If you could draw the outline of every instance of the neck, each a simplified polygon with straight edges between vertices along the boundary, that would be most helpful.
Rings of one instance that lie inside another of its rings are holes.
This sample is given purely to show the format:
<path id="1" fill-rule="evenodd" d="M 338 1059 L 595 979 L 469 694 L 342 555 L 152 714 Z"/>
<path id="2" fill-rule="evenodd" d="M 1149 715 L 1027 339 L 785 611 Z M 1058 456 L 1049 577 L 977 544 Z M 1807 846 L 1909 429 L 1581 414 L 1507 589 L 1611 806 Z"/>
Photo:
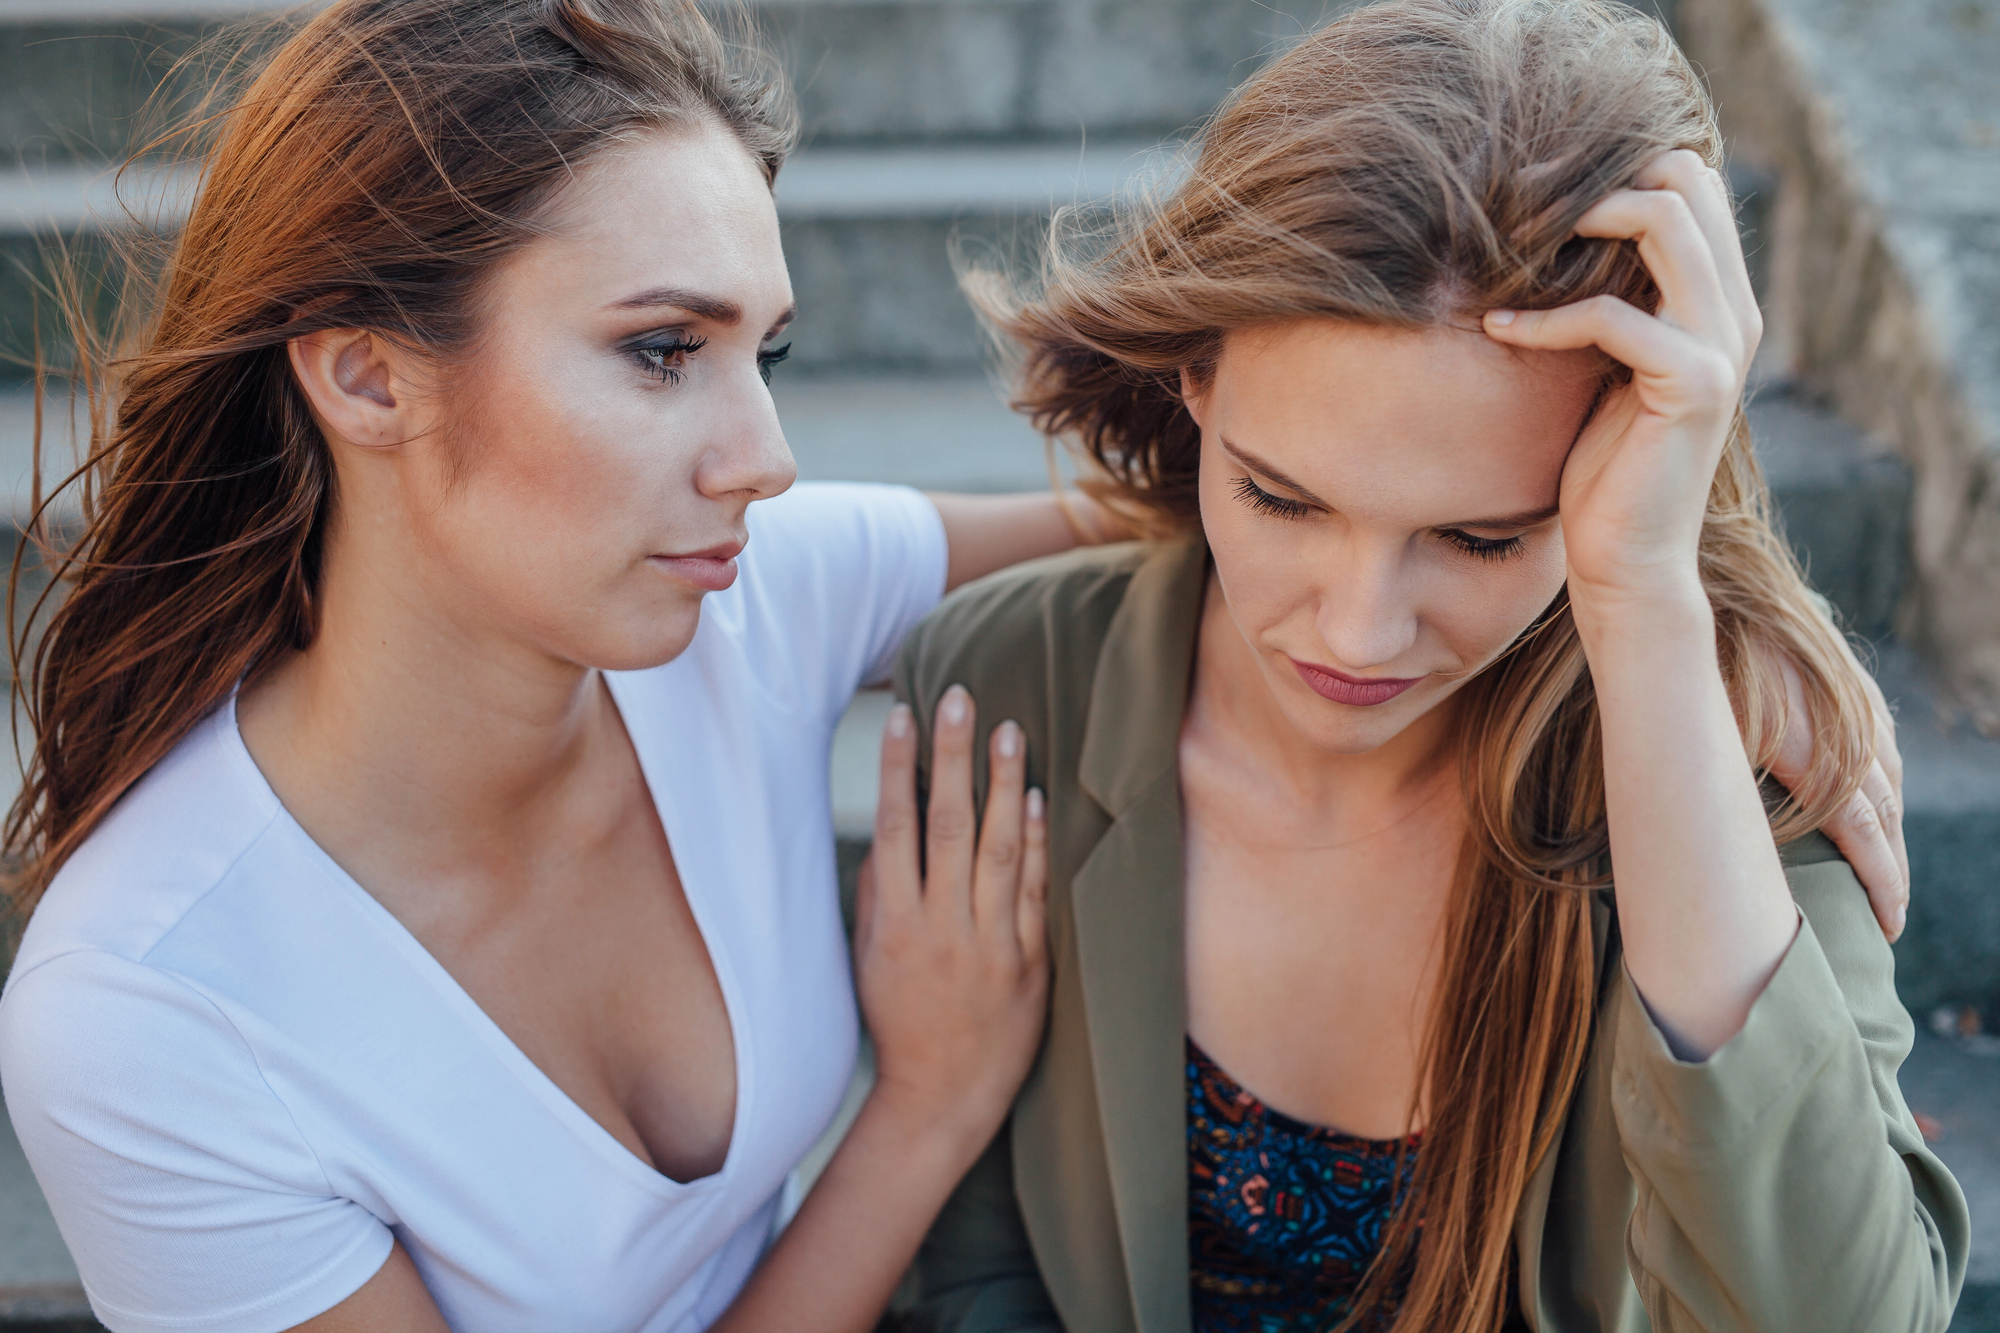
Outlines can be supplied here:
<path id="1" fill-rule="evenodd" d="M 357 552 L 334 527 L 324 569 L 318 633 L 312 646 L 279 664 L 238 701 L 245 742 L 287 807 L 321 840 L 350 841 L 364 831 L 381 846 L 427 844 L 443 855 L 462 855 L 472 847 L 481 861 L 525 845 L 559 813 L 560 799 L 600 738 L 619 724 L 598 672 L 549 654 L 502 631 L 493 618 L 449 595 L 425 560 Z"/>
<path id="2" fill-rule="evenodd" d="M 1273 796 L 1315 812 L 1340 841 L 1349 833 L 1376 830 L 1427 803 L 1449 787 L 1454 774 L 1451 702 L 1430 711 L 1380 746 L 1357 755 L 1329 752 L 1300 735 L 1276 700 L 1256 655 L 1232 620 L 1219 583 L 1211 573 L 1208 580 L 1197 646 L 1195 681 L 1186 723 L 1187 730 L 1238 756 L 1232 767 L 1273 786 Z"/>

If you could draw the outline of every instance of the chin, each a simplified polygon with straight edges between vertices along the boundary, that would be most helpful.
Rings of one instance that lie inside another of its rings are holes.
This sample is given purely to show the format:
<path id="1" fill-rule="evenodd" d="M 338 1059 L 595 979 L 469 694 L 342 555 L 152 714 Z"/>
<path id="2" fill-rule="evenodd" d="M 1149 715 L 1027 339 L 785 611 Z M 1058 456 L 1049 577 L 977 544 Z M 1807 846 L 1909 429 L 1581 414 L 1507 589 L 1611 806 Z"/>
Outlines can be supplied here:
<path id="1" fill-rule="evenodd" d="M 619 616 L 616 623 L 593 625 L 591 633 L 566 656 L 583 665 L 605 671 L 638 671 L 660 666 L 677 659 L 691 644 L 699 625 L 700 605 L 698 600 L 690 605 L 644 616 Z"/>
<path id="2" fill-rule="evenodd" d="M 1286 709 L 1299 733 L 1319 750 L 1332 755 L 1355 756 L 1366 754 L 1392 741 L 1436 705 L 1436 700 L 1409 700 L 1406 696 L 1367 708 L 1331 702 L 1301 687 L 1300 694 L 1289 701 Z"/>

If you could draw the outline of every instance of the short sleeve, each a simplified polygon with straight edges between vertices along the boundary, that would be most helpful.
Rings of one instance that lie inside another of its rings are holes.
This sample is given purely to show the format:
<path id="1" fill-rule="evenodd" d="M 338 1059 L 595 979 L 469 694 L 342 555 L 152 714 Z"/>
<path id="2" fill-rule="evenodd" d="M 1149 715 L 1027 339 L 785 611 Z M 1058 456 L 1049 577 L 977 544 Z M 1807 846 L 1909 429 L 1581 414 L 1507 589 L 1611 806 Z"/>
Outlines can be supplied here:
<path id="1" fill-rule="evenodd" d="M 117 1333 L 265 1333 L 293 1327 L 339 1304 L 378 1272 L 394 1244 L 390 1230 L 364 1207 L 334 1194 L 309 1144 L 260 1073 L 253 1053 L 224 1015 L 191 984 L 158 969 L 107 952 L 64 953 L 11 980 L 0 1008 L 0 1081 L 13 1124 L 101 1322 Z"/>
<path id="2" fill-rule="evenodd" d="M 806 483 L 749 509 L 750 542 L 740 564 L 751 631 L 773 635 L 761 660 L 785 664 L 820 709 L 841 710 L 858 687 L 886 682 L 904 637 L 942 599 L 949 553 L 942 518 L 929 498 L 909 487 L 855 483 Z"/>

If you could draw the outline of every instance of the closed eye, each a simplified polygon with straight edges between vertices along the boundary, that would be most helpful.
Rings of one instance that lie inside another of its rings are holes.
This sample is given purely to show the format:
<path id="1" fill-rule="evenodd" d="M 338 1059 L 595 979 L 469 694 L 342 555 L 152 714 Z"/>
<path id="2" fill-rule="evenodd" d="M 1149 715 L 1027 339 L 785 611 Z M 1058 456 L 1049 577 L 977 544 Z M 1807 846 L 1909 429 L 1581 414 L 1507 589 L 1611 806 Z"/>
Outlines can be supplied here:
<path id="1" fill-rule="evenodd" d="M 1239 499 L 1255 511 L 1284 519 L 1299 519 L 1310 515 L 1313 507 L 1303 502 L 1271 494 L 1262 488 L 1247 474 L 1238 478 L 1234 488 Z"/>
<path id="2" fill-rule="evenodd" d="M 767 386 L 771 383 L 773 368 L 787 359 L 792 351 L 792 344 L 788 343 L 781 347 L 760 351 L 758 355 L 758 364 L 760 375 Z"/>
<path id="3" fill-rule="evenodd" d="M 1468 554 L 1483 560 L 1500 561 L 1516 555 L 1524 548 L 1525 539 L 1521 536 L 1498 539 L 1481 538 L 1459 529 L 1440 529 L 1436 531 L 1442 540 Z"/>

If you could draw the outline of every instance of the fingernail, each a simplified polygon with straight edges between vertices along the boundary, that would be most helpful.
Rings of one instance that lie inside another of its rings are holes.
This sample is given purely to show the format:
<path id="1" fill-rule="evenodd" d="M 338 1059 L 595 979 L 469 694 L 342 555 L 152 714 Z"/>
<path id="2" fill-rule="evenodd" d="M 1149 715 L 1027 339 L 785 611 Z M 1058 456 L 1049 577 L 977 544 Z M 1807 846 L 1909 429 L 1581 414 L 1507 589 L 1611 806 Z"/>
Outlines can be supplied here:
<path id="1" fill-rule="evenodd" d="M 1040 788 L 1031 788 L 1028 792 L 1026 798 L 1026 813 L 1029 820 L 1038 821 L 1044 817 L 1045 801 L 1043 793 Z"/>
<path id="2" fill-rule="evenodd" d="M 1895 922 L 1897 934 L 1900 935 L 1905 929 L 1907 917 L 1907 907 L 1899 907 L 1896 916 Z"/>
<path id="3" fill-rule="evenodd" d="M 1003 758 L 1012 759 L 1020 752 L 1020 730 L 1014 722 L 1006 721 L 998 728 L 997 745 L 998 752 Z"/>
<path id="4" fill-rule="evenodd" d="M 911 711 L 907 704 L 897 703 L 892 709 L 887 721 L 886 728 L 888 735 L 896 739 L 904 739 L 910 735 L 913 722 Z"/>
<path id="5" fill-rule="evenodd" d="M 964 722 L 967 716 L 968 696 L 962 687 L 954 685 L 948 689 L 942 700 L 941 717 L 946 724 L 955 726 Z"/>
<path id="6" fill-rule="evenodd" d="M 1491 324 L 1504 327 L 1513 323 L 1517 316 L 1517 312 L 1507 309 L 1488 311 L 1487 319 Z"/>

